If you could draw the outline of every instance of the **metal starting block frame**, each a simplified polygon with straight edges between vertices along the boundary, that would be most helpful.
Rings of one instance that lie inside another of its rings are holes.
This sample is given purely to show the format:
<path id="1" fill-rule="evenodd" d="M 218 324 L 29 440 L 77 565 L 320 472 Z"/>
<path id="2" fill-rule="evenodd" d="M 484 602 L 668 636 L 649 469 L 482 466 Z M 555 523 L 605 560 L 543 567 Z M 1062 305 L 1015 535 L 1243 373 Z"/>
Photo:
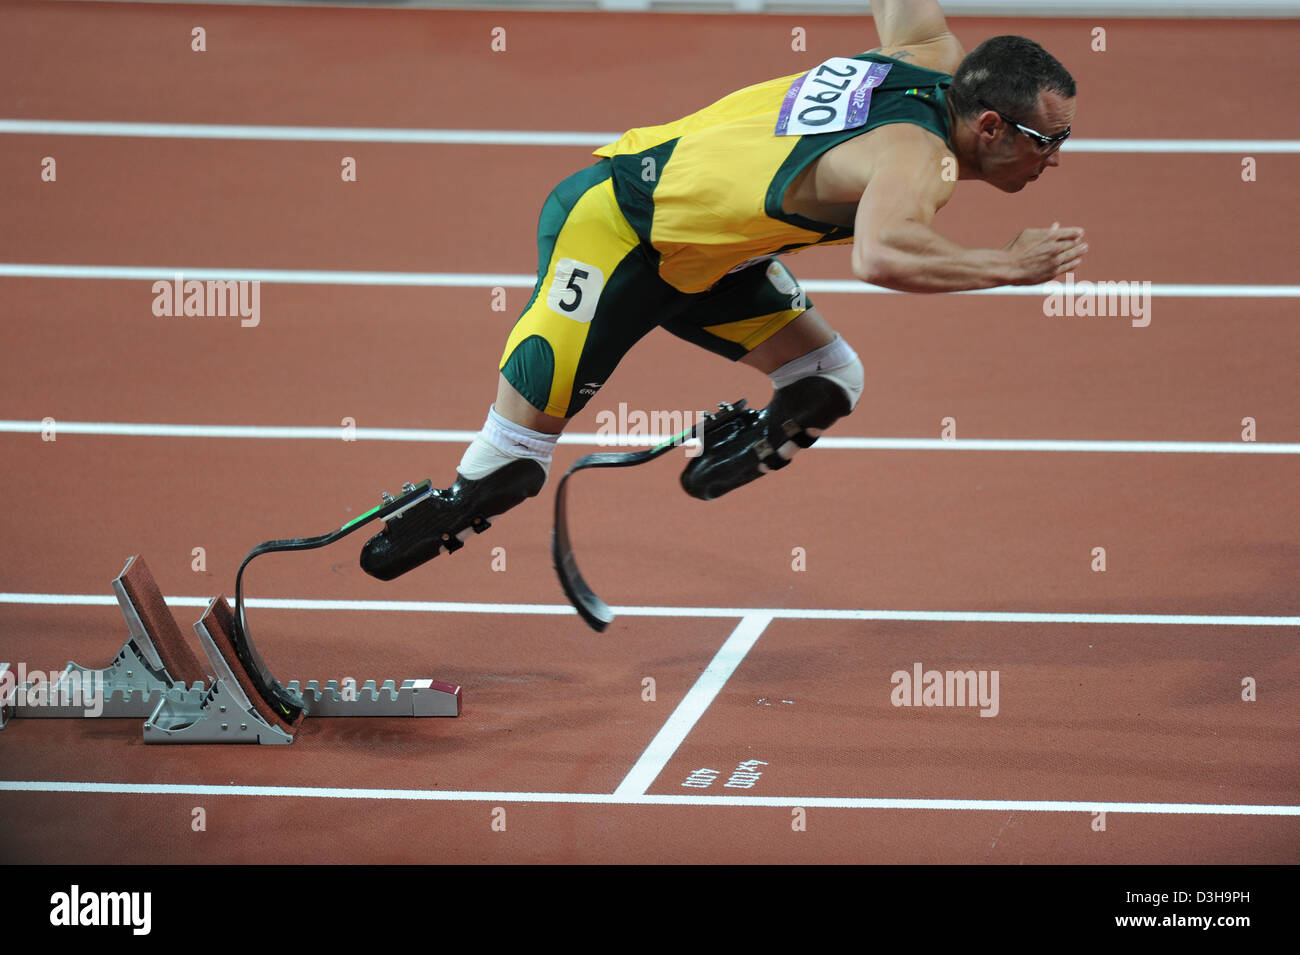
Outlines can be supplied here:
<path id="1" fill-rule="evenodd" d="M 171 653 L 159 651 L 170 642 L 152 631 L 161 623 L 141 608 L 123 583 L 129 573 L 134 573 L 137 587 L 147 588 L 145 598 L 168 613 L 152 576 L 138 556 L 130 558 L 112 585 L 130 635 L 109 666 L 92 670 L 71 661 L 57 679 L 43 686 L 27 683 L 19 687 L 10 663 L 0 663 L 0 730 L 15 718 L 89 718 L 84 695 L 93 690 L 102 706 L 99 718 L 144 718 L 143 737 L 146 744 L 183 743 L 254 743 L 282 745 L 291 743 L 302 719 L 290 724 L 263 716 L 238 677 L 239 658 L 223 648 L 231 643 L 217 634 L 232 617 L 224 597 L 215 597 L 193 628 L 206 659 L 208 679 L 188 684 L 173 677 L 164 661 Z M 286 689 L 303 700 L 305 716 L 321 717 L 459 717 L 462 687 L 430 679 L 402 680 L 368 681 L 358 686 L 355 681 L 289 682 Z M 181 669 L 185 661 L 172 660 L 172 666 Z"/>

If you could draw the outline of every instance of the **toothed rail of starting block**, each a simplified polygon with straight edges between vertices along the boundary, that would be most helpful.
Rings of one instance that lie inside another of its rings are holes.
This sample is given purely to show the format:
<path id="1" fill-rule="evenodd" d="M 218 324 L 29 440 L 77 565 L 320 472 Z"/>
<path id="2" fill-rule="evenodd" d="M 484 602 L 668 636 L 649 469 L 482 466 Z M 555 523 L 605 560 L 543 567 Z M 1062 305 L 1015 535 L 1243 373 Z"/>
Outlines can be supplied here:
<path id="1" fill-rule="evenodd" d="M 358 687 L 354 681 L 290 682 L 286 688 L 303 699 L 307 710 L 291 723 L 285 721 L 255 691 L 236 655 L 232 639 L 234 615 L 225 597 L 215 597 L 194 627 L 204 659 L 192 653 L 145 562 L 139 556 L 131 557 L 112 585 L 130 635 L 109 666 L 94 670 L 71 662 L 52 684 L 17 686 L 17 675 L 9 664 L 0 662 L 0 729 L 14 718 L 74 718 L 89 717 L 145 719 L 143 734 L 146 743 L 290 743 L 305 714 L 320 717 L 459 717 L 462 687 L 435 680 L 368 681 Z M 88 692 L 101 694 L 96 714 L 89 713 L 83 695 Z"/>
<path id="2" fill-rule="evenodd" d="M 204 691 L 202 682 L 188 689 L 179 684 L 159 683 L 129 643 L 119 651 L 112 664 L 102 669 L 89 669 L 72 662 L 51 682 L 16 684 L 20 674 L 7 664 L 0 664 L 8 670 L 8 676 L 0 680 L 6 691 L 4 703 L 0 708 L 0 729 L 12 718 L 76 718 L 88 716 L 89 694 L 96 697 L 95 716 L 103 718 L 146 718 L 167 698 L 198 700 Z"/>
<path id="3" fill-rule="evenodd" d="M 141 557 L 133 555 L 111 585 L 128 628 L 127 640 L 107 667 L 92 669 L 70 661 L 60 675 L 48 683 L 16 685 L 19 675 L 9 668 L 8 682 L 0 682 L 6 690 L 4 704 L 0 706 L 0 729 L 12 718 L 77 718 L 87 716 L 88 694 L 97 694 L 96 715 L 102 718 L 147 718 L 165 700 L 197 704 L 209 679 L 190 650 L 163 599 L 154 578 Z"/>
<path id="4" fill-rule="evenodd" d="M 373 679 L 358 687 L 352 682 L 328 681 L 323 687 L 314 679 L 301 688 L 296 680 L 287 685 L 289 690 L 302 696 L 312 717 L 392 716 L 415 717 L 459 716 L 460 686 L 433 680 L 405 680 L 399 688 L 393 680 L 388 680 L 378 687 Z"/>
<path id="5" fill-rule="evenodd" d="M 277 715 L 268 703 L 257 695 L 249 678 L 240 665 L 227 631 L 218 620 L 218 603 L 229 615 L 229 609 L 223 597 L 213 598 L 202 618 L 193 626 L 215 678 L 208 690 L 197 702 L 164 699 L 144 724 L 143 732 L 145 743 L 256 743 L 283 745 L 290 744 L 304 717 L 301 713 L 291 722 Z"/>

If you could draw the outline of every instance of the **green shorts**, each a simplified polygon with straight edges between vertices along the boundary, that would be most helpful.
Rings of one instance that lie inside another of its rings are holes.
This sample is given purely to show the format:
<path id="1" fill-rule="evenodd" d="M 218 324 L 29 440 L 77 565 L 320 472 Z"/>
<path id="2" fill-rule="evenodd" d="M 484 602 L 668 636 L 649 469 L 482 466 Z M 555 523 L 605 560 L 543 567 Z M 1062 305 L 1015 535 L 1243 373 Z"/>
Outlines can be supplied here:
<path id="1" fill-rule="evenodd" d="M 732 360 L 737 360 L 790 323 L 812 305 L 790 272 L 776 259 L 763 260 L 730 273 L 705 292 L 683 294 L 658 275 L 658 254 L 638 239 L 616 202 L 607 159 L 561 182 L 544 203 L 538 229 L 539 267 L 536 289 L 509 336 L 499 368 L 511 385 L 540 412 L 565 419 L 577 413 L 598 392 L 628 350 L 656 326 Z"/>

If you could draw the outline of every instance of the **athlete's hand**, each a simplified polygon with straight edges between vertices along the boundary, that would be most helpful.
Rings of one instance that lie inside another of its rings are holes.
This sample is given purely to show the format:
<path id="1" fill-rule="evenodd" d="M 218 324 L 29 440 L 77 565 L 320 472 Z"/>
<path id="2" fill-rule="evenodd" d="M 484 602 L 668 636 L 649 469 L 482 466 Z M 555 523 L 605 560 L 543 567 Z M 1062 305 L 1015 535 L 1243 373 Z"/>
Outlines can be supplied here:
<path id="1" fill-rule="evenodd" d="M 1018 276 L 1011 284 L 1020 285 L 1040 284 L 1049 281 L 1059 274 L 1074 268 L 1080 263 L 1088 247 L 1083 241 L 1083 229 L 1077 227 L 1061 228 L 1058 222 L 1048 229 L 1026 229 L 1004 248 L 1012 254 L 1016 264 Z"/>

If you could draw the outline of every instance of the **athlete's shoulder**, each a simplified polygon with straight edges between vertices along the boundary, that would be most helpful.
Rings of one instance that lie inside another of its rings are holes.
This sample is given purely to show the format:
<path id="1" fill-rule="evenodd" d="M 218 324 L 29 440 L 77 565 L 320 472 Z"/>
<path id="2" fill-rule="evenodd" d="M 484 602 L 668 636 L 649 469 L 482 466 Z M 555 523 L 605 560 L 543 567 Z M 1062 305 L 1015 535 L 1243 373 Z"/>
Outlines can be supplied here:
<path id="1" fill-rule="evenodd" d="M 866 52 L 881 56 L 921 68 L 950 75 L 955 72 L 965 54 L 959 40 L 952 33 L 944 33 L 924 42 L 902 45 L 877 47 Z"/>
<path id="2" fill-rule="evenodd" d="M 942 175 L 945 160 L 952 159 L 947 144 L 927 130 L 912 124 L 892 124 L 874 129 L 870 134 L 854 138 L 833 147 L 816 160 L 818 197 L 821 202 L 857 203 L 873 180 L 891 184 L 885 191 L 896 187 L 910 192 L 918 181 L 930 188 L 936 209 L 946 203 L 956 185 Z M 926 174 L 930 170 L 938 171 L 940 175 Z"/>
<path id="3" fill-rule="evenodd" d="M 931 130 L 916 124 L 899 122 L 877 127 L 868 135 L 853 138 L 829 150 L 825 156 L 832 164 L 841 163 L 864 170 L 880 168 L 886 165 L 909 166 L 929 165 L 931 160 L 938 161 L 952 154 L 950 145 Z"/>

